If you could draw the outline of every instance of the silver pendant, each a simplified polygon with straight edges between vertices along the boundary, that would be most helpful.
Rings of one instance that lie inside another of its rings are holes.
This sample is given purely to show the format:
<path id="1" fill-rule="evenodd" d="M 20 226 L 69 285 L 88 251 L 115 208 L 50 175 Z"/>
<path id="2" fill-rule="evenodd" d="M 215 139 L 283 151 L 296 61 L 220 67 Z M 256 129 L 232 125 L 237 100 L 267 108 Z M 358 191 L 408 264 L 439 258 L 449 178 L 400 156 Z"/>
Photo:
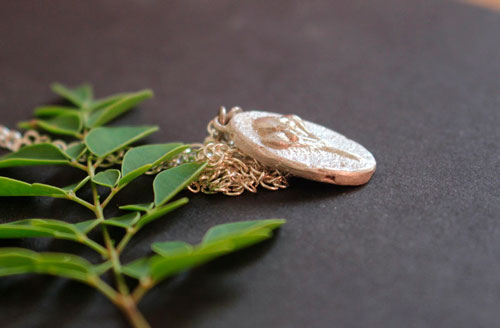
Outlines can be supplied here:
<path id="1" fill-rule="evenodd" d="M 258 111 L 236 112 L 229 121 L 226 127 L 227 132 L 237 148 L 247 155 L 252 157 L 267 166 L 304 178 L 340 185 L 361 185 L 367 183 L 373 175 L 376 168 L 376 162 L 372 154 L 361 145 L 332 130 L 317 124 L 303 120 L 295 115 L 287 115 Z"/>

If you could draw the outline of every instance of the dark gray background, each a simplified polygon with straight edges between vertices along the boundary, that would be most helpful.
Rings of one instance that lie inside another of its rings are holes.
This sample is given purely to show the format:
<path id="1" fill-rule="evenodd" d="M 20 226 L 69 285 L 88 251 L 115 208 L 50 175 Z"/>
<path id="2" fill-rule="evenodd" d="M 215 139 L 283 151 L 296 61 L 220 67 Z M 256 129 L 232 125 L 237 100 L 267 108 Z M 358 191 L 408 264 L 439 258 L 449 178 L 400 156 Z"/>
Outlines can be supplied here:
<path id="1" fill-rule="evenodd" d="M 161 285 L 144 299 L 141 308 L 154 327 L 495 327 L 500 322 L 500 127 L 500 13 L 450 1 L 355 0 L 333 1 L 57 1 L 3 1 L 0 7 L 0 122 L 9 126 L 29 117 L 34 106 L 57 101 L 47 86 L 55 80 L 74 85 L 85 80 L 94 83 L 98 95 L 152 87 L 157 96 L 120 120 L 118 124 L 158 124 L 162 128 L 149 141 L 202 141 L 206 125 L 221 105 L 294 113 L 337 130 L 367 147 L 377 159 L 378 169 L 370 183 L 358 188 L 339 187 L 294 179 L 291 188 L 277 192 L 263 191 L 238 197 L 192 195 L 190 205 L 149 226 L 135 238 L 124 258 L 128 260 L 144 255 L 153 241 L 175 239 L 196 242 L 210 226 L 230 221 L 283 217 L 289 220 L 273 240 L 222 259 Z M 0 279 L 0 321 L 2 327 L 126 327 L 126 322 L 106 299 L 84 285 L 46 276 L 25 276 Z M 64 201 L 19 198 L 0 200 L 1 221 L 30 217 L 71 218 L 74 222 L 89 218 L 89 214 Z M 43 168 L 42 172 L 30 169 L 0 170 L 0 174 L 31 181 L 42 181 L 62 185 L 77 178 L 71 169 Z M 83 255 L 85 251 L 71 242 L 41 240 L 5 241 L 1 244 L 56 251 L 65 248 Z M 116 199 L 117 204 L 151 199 L 151 179 L 146 179 Z"/>

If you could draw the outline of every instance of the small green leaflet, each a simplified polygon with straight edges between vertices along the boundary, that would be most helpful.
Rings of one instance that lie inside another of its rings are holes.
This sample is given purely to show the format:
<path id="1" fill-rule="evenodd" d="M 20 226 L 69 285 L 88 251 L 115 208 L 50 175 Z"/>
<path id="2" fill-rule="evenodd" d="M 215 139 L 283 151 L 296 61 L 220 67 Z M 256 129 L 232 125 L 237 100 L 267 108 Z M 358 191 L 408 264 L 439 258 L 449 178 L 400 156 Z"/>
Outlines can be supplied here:
<path id="1" fill-rule="evenodd" d="M 83 221 L 82 222 L 76 223 L 74 224 L 77 229 L 83 233 L 87 234 L 88 233 L 99 224 L 99 220 L 95 219 L 91 220 Z"/>
<path id="2" fill-rule="evenodd" d="M 118 185 L 122 185 L 131 181 L 137 177 L 143 174 L 151 168 L 159 164 L 172 158 L 187 149 L 190 146 L 179 143 L 169 143 L 165 144 L 155 144 L 136 147 L 131 149 L 125 154 L 122 165 L 122 178 Z"/>
<path id="3" fill-rule="evenodd" d="M 70 164 L 67 155 L 59 148 L 51 144 L 45 143 L 31 145 L 23 147 L 18 151 L 4 156 L 0 158 L 0 168 L 22 166 L 45 165 L 51 165 Z"/>
<path id="4" fill-rule="evenodd" d="M 75 193 L 85 185 L 90 179 L 89 175 L 82 180 L 78 182 L 62 188 L 65 191 L 70 191 L 74 193 Z"/>
<path id="5" fill-rule="evenodd" d="M 35 273 L 55 275 L 77 280 L 91 284 L 97 277 L 94 267 L 86 260 L 78 256 L 64 253 L 37 253 L 30 250 L 19 248 L 0 248 L 0 276 L 4 276 L 29 273 Z"/>
<path id="6" fill-rule="evenodd" d="M 155 255 L 148 258 L 142 258 L 130 263 L 123 267 L 123 272 L 128 275 L 138 279 L 145 279 L 150 278 L 155 283 L 181 272 L 203 264 L 217 257 L 228 253 L 230 250 L 225 244 L 219 243 L 218 247 L 211 247 L 210 249 L 190 248 L 186 244 L 184 247 L 180 246 L 180 242 L 172 242 L 177 244 L 168 246 L 162 245 L 158 245 L 154 248 L 161 251 L 164 255 Z M 178 246 L 175 252 L 172 246 Z"/>
<path id="7" fill-rule="evenodd" d="M 87 121 L 87 126 L 92 128 L 104 125 L 118 116 L 126 112 L 139 103 L 153 96 L 153 92 L 148 89 L 133 93 L 127 94 L 120 98 L 119 100 L 112 102 L 107 106 L 105 106 L 94 111 L 90 116 Z"/>
<path id="8" fill-rule="evenodd" d="M 159 242 L 153 243 L 151 247 L 154 252 L 164 257 L 173 256 L 180 256 L 190 254 L 194 251 L 194 247 L 186 242 L 178 241 L 170 241 L 168 242 Z"/>
<path id="9" fill-rule="evenodd" d="M 133 204 L 120 206 L 119 209 L 132 211 L 136 211 L 147 212 L 154 207 L 154 203 L 147 203 L 145 204 Z"/>
<path id="10" fill-rule="evenodd" d="M 60 188 L 44 184 L 36 183 L 31 184 L 21 181 L 5 177 L 0 177 L 0 196 L 45 196 L 59 198 L 66 198 L 67 196 L 66 192 Z"/>
<path id="11" fill-rule="evenodd" d="M 255 244 L 271 237 L 272 231 L 285 223 L 285 220 L 279 219 L 266 220 L 246 221 L 219 225 L 212 228 L 206 233 L 200 245 L 194 246 L 180 241 L 152 243 L 152 250 L 158 254 L 148 258 L 143 258 L 135 261 L 123 267 L 125 273 L 130 276 L 140 279 L 152 278 L 155 283 L 161 280 L 180 272 L 202 264 L 215 258 Z"/>
<path id="12" fill-rule="evenodd" d="M 157 282 L 186 270 L 193 268 L 210 261 L 220 256 L 227 254 L 230 250 L 226 245 L 220 244 L 218 248 L 214 247 L 207 249 L 196 249 L 190 253 L 182 254 L 174 254 L 170 256 L 152 256 L 150 262 L 150 275 L 154 282 Z"/>
<path id="13" fill-rule="evenodd" d="M 130 144 L 143 138 L 158 130 L 158 127 L 154 126 L 137 126 L 135 127 L 102 127 L 96 128 L 90 131 L 85 138 L 85 142 L 89 150 L 94 154 L 100 158 L 106 157 L 108 155 L 125 147 Z"/>
<path id="14" fill-rule="evenodd" d="M 268 220 L 262 220 L 238 222 L 219 225 L 211 228 L 205 235 L 201 244 L 202 247 L 206 247 L 212 244 L 223 241 L 230 242 L 232 250 L 237 250 L 252 245 L 268 238 L 272 235 L 272 231 L 284 224 L 287 221 L 283 219 L 270 219 Z"/>
<path id="15" fill-rule="evenodd" d="M 34 112 L 37 117 L 44 117 L 42 118 L 49 117 L 58 116 L 64 114 L 72 113 L 76 113 L 77 109 L 76 108 L 63 106 L 49 105 L 50 106 L 45 106 L 37 107 Z"/>
<path id="16" fill-rule="evenodd" d="M 188 148 L 189 146 L 178 143 L 168 143 L 166 144 L 155 144 L 135 147 L 126 152 L 124 157 L 122 167 L 122 174 L 125 176 L 136 169 L 149 164 L 156 165 L 178 154 Z"/>
<path id="17" fill-rule="evenodd" d="M 80 231 L 76 225 L 57 220 L 43 219 L 28 219 L 26 220 L 15 221 L 10 223 L 0 224 L 0 238 L 14 238 L 37 237 L 51 237 L 60 239 L 64 239 L 76 241 L 86 238 L 85 234 Z"/>
<path id="18" fill-rule="evenodd" d="M 143 205 L 143 208 L 139 205 L 129 205 L 127 209 L 137 211 L 117 218 L 108 219 L 103 223 L 110 225 L 126 228 L 133 227 L 138 230 L 142 228 L 145 225 L 152 222 L 157 219 L 178 208 L 188 203 L 189 199 L 186 197 L 180 199 L 156 208 L 151 209 L 148 204 Z M 138 211 L 145 211 L 146 213 L 141 216 Z M 124 208 L 120 207 L 122 209 Z"/>
<path id="19" fill-rule="evenodd" d="M 138 229 L 142 228 L 145 225 L 149 223 L 180 207 L 188 203 L 189 200 L 186 196 L 180 199 L 169 203 L 162 206 L 156 207 L 148 212 L 148 213 L 142 216 L 136 224 Z"/>
<path id="20" fill-rule="evenodd" d="M 87 84 L 81 85 L 73 89 L 67 87 L 59 83 L 53 83 L 52 88 L 53 92 L 68 100 L 79 107 L 83 108 L 89 105 L 92 101 L 93 95 L 93 91 L 91 86 Z"/>
<path id="21" fill-rule="evenodd" d="M 122 271 L 127 275 L 134 278 L 139 279 L 144 279 L 150 276 L 150 258 L 141 258 L 139 259 L 134 261 L 130 263 L 125 266 L 122 266 Z"/>
<path id="22" fill-rule="evenodd" d="M 49 119 L 41 119 L 35 120 L 31 123 L 35 126 L 39 128 L 47 131 L 53 134 L 66 135 L 77 137 L 80 137 L 80 133 L 83 127 L 81 116 L 78 112 L 67 112 L 69 113 L 64 113 Z"/>
<path id="23" fill-rule="evenodd" d="M 72 159 L 73 160 L 78 160 L 83 154 L 86 150 L 87 149 L 85 144 L 83 143 L 75 143 L 77 144 L 70 145 L 65 151 L 66 155 Z"/>
<path id="24" fill-rule="evenodd" d="M 134 213 L 129 213 L 122 216 L 113 218 L 107 219 L 103 222 L 104 224 L 118 227 L 125 228 L 132 227 L 139 220 L 140 216 L 141 215 L 137 212 L 132 212 Z"/>
<path id="25" fill-rule="evenodd" d="M 189 163 L 174 167 L 159 173 L 156 177 L 153 183 L 153 186 L 155 198 L 155 205 L 159 206 L 167 202 L 179 192 L 196 179 L 206 166 L 206 163 L 199 164 L 197 163 Z"/>
<path id="26" fill-rule="evenodd" d="M 108 170 L 100 172 L 93 177 L 92 180 L 94 183 L 111 188 L 113 188 L 116 184 L 120 178 L 120 171 L 116 169 L 108 169 Z"/>
<path id="27" fill-rule="evenodd" d="M 123 98 L 127 94 L 125 93 L 120 93 L 101 99 L 95 100 L 92 104 L 88 109 L 88 112 L 92 112 L 102 108 L 110 105 L 118 101 Z"/>

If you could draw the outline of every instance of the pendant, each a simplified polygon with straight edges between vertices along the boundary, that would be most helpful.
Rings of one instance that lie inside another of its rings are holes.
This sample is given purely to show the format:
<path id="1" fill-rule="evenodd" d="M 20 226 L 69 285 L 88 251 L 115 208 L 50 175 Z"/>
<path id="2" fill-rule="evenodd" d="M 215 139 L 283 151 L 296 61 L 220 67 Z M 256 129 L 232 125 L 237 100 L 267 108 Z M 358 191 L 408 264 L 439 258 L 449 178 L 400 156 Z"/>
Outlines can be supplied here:
<path id="1" fill-rule="evenodd" d="M 244 112 L 236 106 L 226 116 L 225 109 L 221 108 L 218 119 L 214 119 L 214 127 L 221 132 L 243 153 L 270 168 L 303 178 L 340 185 L 348 185 L 355 186 L 367 183 L 373 175 L 376 168 L 376 162 L 372 154 L 360 144 L 332 130 L 317 124 L 303 120 L 295 115 L 285 115 L 260 111 L 252 111 Z"/>

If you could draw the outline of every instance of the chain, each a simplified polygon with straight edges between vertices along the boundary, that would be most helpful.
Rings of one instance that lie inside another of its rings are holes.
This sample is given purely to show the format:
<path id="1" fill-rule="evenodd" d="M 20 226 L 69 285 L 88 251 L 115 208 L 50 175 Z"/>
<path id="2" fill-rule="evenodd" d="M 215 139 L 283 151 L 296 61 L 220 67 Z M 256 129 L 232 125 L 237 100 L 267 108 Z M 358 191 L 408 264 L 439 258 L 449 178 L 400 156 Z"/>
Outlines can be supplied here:
<path id="1" fill-rule="evenodd" d="M 208 123 L 207 129 L 208 135 L 203 144 L 194 144 L 184 152 L 168 162 L 163 163 L 149 170 L 146 174 L 156 174 L 163 170 L 185 163 L 194 162 L 207 162 L 207 166 L 198 179 L 187 188 L 192 192 L 196 193 L 200 192 L 208 194 L 222 193 L 231 196 L 241 195 L 245 190 L 255 193 L 259 186 L 271 190 L 276 190 L 288 187 L 287 174 L 275 169 L 268 168 L 256 160 L 242 153 L 234 144 L 228 135 L 226 126 L 232 117 L 242 110 L 238 107 L 233 107 L 228 114 L 225 108 L 221 107 L 218 116 Z M 0 125 L 0 148 L 4 148 L 14 152 L 27 145 L 42 143 L 51 143 L 64 150 L 71 145 L 61 140 L 51 140 L 47 135 L 40 135 L 36 130 L 29 130 L 24 135 L 19 132 Z M 107 157 L 99 166 L 106 167 L 121 164 L 127 148 Z M 79 158 L 83 163 L 87 158 Z"/>
<path id="2" fill-rule="evenodd" d="M 24 135 L 19 132 L 15 130 L 12 130 L 0 124 L 0 148 L 3 148 L 13 152 L 18 151 L 21 147 L 33 144 L 44 143 L 52 143 L 62 149 L 65 150 L 68 146 L 65 142 L 61 140 L 57 140 L 51 141 L 50 137 L 44 135 L 40 135 L 37 131 L 33 130 L 27 131 Z"/>
<path id="3" fill-rule="evenodd" d="M 207 167 L 198 179 L 188 188 L 193 192 L 201 192 L 210 194 L 220 192 L 226 195 L 235 196 L 242 194 L 246 190 L 255 193 L 259 186 L 271 190 L 275 190 L 288 187 L 287 175 L 278 170 L 269 168 L 265 166 L 256 160 L 242 153 L 234 144 L 228 135 L 226 126 L 232 117 L 242 110 L 238 107 L 233 107 L 228 114 L 225 108 L 221 107 L 219 115 L 210 122 L 207 127 L 208 136 L 205 140 L 204 144 L 199 145 L 195 153 L 195 160 L 199 162 L 207 162 Z"/>

